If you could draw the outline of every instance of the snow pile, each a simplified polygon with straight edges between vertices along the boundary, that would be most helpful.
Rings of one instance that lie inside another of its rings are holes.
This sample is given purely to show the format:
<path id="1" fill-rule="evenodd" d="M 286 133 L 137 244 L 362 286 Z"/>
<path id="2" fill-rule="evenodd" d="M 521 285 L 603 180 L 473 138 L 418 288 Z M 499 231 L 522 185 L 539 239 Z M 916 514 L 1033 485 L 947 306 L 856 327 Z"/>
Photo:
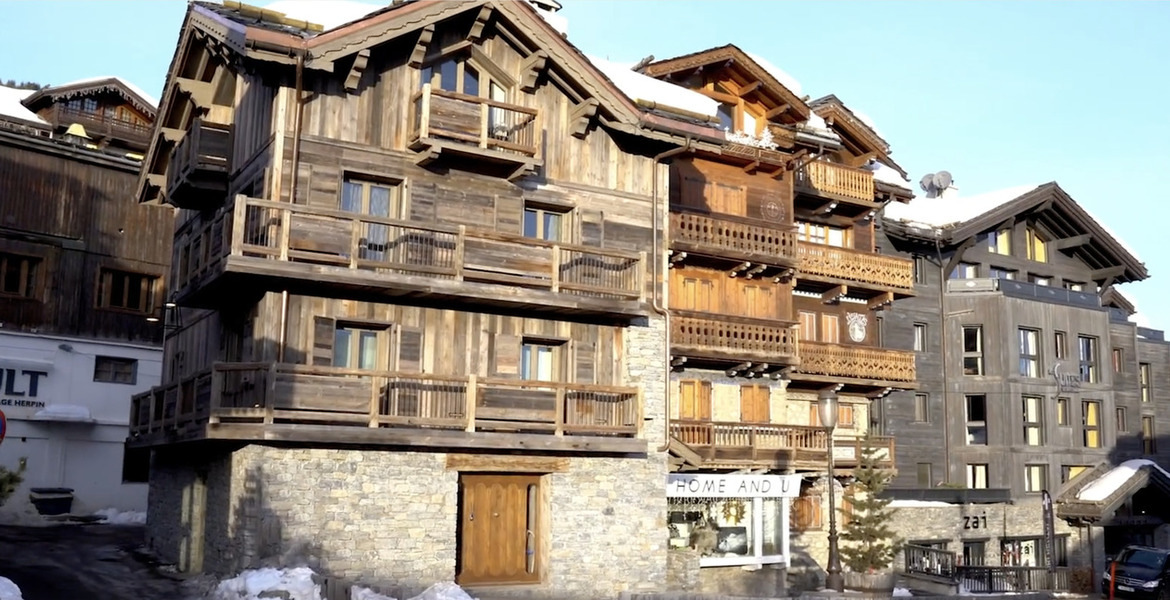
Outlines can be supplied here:
<path id="1" fill-rule="evenodd" d="M 4 577 L 0 577 L 0 600 L 23 600 L 21 592 L 18 586 L 10 580 Z"/>
<path id="2" fill-rule="evenodd" d="M 97 510 L 94 514 L 103 518 L 102 523 L 118 525 L 146 525 L 147 514 L 142 511 L 128 511 L 122 512 L 115 508 L 106 508 L 108 509 Z"/>
<path id="3" fill-rule="evenodd" d="M 314 571 L 306 567 L 299 567 L 285 570 L 269 568 L 244 571 L 234 578 L 222 581 L 211 595 L 211 600 L 259 600 L 274 597 L 269 592 L 287 591 L 289 600 L 323 600 L 318 586 L 313 580 Z"/>
<path id="4" fill-rule="evenodd" d="M 301 20 L 320 25 L 326 30 L 331 30 L 345 24 L 362 19 L 370 13 L 385 7 L 388 3 L 361 2 L 350 0 L 332 0 L 327 2 L 318 0 L 280 0 L 268 4 L 262 8 L 282 13 L 289 19 Z"/>
<path id="5" fill-rule="evenodd" d="M 879 161 L 875 161 L 871 167 L 875 180 L 894 185 L 909 190 L 913 191 L 911 183 L 906 179 L 896 170 Z"/>
<path id="6" fill-rule="evenodd" d="M 1077 494 L 1077 499 L 1088 501 L 1102 501 L 1107 498 L 1138 472 L 1143 467 L 1148 465 L 1158 469 L 1164 475 L 1170 479 L 1170 474 L 1152 461 L 1144 459 L 1136 459 L 1126 461 L 1110 470 L 1106 474 L 1082 488 Z"/>
<path id="7" fill-rule="evenodd" d="M 350 600 L 395 600 L 397 599 L 376 592 L 371 589 L 363 587 L 353 587 L 350 592 Z"/>
<path id="8" fill-rule="evenodd" d="M 453 582 L 441 582 L 433 585 L 421 594 L 408 600 L 476 600 Z"/>
<path id="9" fill-rule="evenodd" d="M 906 588 L 896 587 L 893 591 L 892 596 L 897 597 L 904 597 L 913 596 L 912 592 Z"/>

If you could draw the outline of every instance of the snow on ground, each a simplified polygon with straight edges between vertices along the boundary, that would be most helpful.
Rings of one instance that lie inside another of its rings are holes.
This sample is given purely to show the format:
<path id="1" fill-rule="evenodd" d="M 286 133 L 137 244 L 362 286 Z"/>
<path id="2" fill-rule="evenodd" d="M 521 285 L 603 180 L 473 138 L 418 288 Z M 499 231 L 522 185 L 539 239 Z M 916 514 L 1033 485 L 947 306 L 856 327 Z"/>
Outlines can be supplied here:
<path id="1" fill-rule="evenodd" d="M 1103 501 L 1119 488 L 1144 466 L 1149 465 L 1154 467 L 1170 478 L 1170 474 L 1152 461 L 1144 459 L 1136 459 L 1126 461 L 1107 472 L 1101 477 L 1082 488 L 1077 494 L 1078 499 L 1088 501 Z"/>
<path id="2" fill-rule="evenodd" d="M 10 580 L 4 577 L 0 577 L 0 600 L 23 600 L 21 592 L 18 586 Z"/>
<path id="3" fill-rule="evenodd" d="M 261 600 L 274 597 L 274 593 L 285 592 L 283 596 L 293 600 L 323 600 L 320 586 L 314 582 L 312 569 L 305 567 L 283 569 L 267 568 L 243 571 L 236 577 L 221 581 L 208 597 L 208 600 Z M 440 582 L 434 584 L 422 593 L 408 600 L 476 600 L 453 582 Z M 351 600 L 397 600 L 366 587 L 354 586 L 351 590 Z M 19 594 L 13 599 L 2 596 L 4 588 L 0 587 L 0 600 L 20 600 Z"/>
<path id="4" fill-rule="evenodd" d="M 893 591 L 892 596 L 897 597 L 909 596 L 913 596 L 912 592 L 909 589 L 905 588 L 896 587 Z"/>
<path id="5" fill-rule="evenodd" d="M 119 525 L 145 525 L 147 514 L 141 511 L 120 511 L 115 508 L 106 508 L 108 509 L 97 510 L 94 514 L 103 518 L 103 523 Z"/>
<path id="6" fill-rule="evenodd" d="M 457 585 L 453 582 L 441 582 L 433 585 L 421 594 L 408 600 L 475 600 Z"/>
<path id="7" fill-rule="evenodd" d="M 376 592 L 368 588 L 354 586 L 356 587 L 351 588 L 351 600 L 396 600 L 396 599 Z"/>

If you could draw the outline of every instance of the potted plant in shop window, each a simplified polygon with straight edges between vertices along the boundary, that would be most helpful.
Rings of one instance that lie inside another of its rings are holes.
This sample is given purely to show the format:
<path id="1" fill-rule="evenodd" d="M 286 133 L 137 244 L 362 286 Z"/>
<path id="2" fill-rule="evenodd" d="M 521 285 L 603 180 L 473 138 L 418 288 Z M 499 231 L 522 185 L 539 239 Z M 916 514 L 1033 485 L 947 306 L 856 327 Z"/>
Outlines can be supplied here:
<path id="1" fill-rule="evenodd" d="M 855 481 L 852 487 L 851 511 L 843 527 L 841 538 L 845 541 L 840 551 L 847 569 L 843 574 L 846 588 L 867 591 L 893 591 L 897 576 L 890 567 L 900 543 L 889 524 L 894 512 L 888 508 L 891 499 L 878 497 L 888 486 L 893 476 L 892 471 L 881 466 L 882 453 L 873 443 L 871 436 L 867 433 L 863 441 L 858 466 L 854 472 Z"/>

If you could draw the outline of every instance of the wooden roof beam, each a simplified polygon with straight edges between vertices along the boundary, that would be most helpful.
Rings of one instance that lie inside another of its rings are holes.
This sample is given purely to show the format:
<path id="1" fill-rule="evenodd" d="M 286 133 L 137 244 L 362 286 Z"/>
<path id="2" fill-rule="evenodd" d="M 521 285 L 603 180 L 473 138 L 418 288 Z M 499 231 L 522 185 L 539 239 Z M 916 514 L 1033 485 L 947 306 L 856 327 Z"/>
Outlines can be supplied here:
<path id="1" fill-rule="evenodd" d="M 764 84 L 759 80 L 755 80 L 739 89 L 736 94 L 738 97 L 742 98 L 749 94 L 758 90 Z"/>
<path id="2" fill-rule="evenodd" d="M 768 110 L 764 115 L 766 120 L 772 120 L 782 115 L 788 111 L 791 107 L 791 104 L 785 103 L 773 108 Z"/>
<path id="3" fill-rule="evenodd" d="M 848 293 L 848 287 L 844 284 L 835 286 L 824 292 L 821 296 L 821 301 L 825 304 L 832 304 L 837 302 Z"/>
<path id="4" fill-rule="evenodd" d="M 370 57 L 371 52 L 369 48 L 364 48 L 355 55 L 353 63 L 349 72 L 346 77 L 344 85 L 345 90 L 350 93 L 356 92 L 362 75 Z"/>
<path id="5" fill-rule="evenodd" d="M 599 107 L 599 101 L 590 98 L 572 107 L 569 115 L 570 133 L 575 137 L 580 138 L 584 138 L 595 115 Z"/>
<path id="6" fill-rule="evenodd" d="M 473 23 L 466 39 L 472 42 L 477 43 L 482 40 L 484 30 L 486 25 L 490 18 L 494 8 L 491 4 L 486 4 L 482 6 Z"/>
<path id="7" fill-rule="evenodd" d="M 178 77 L 174 80 L 180 92 L 186 95 L 198 108 L 208 109 L 212 106 L 215 90 L 214 85 L 210 82 L 199 81 L 187 78 Z"/>
<path id="8" fill-rule="evenodd" d="M 869 300 L 867 304 L 870 310 L 882 310 L 893 303 L 894 299 L 894 295 L 893 292 L 887 291 Z"/>
<path id="9" fill-rule="evenodd" d="M 418 38 L 408 61 L 408 65 L 415 68 L 420 68 L 426 55 L 426 51 L 434 35 L 435 28 L 432 23 L 421 30 Z"/>
<path id="10" fill-rule="evenodd" d="M 520 70 L 521 75 L 520 90 L 531 93 L 535 90 L 539 77 L 544 70 L 548 62 L 548 54 L 543 50 L 538 50 L 526 58 L 521 65 Z"/>
<path id="11" fill-rule="evenodd" d="M 1058 250 L 1064 250 L 1088 245 L 1092 242 L 1093 238 L 1091 234 L 1084 234 L 1065 238 L 1058 239 L 1048 242 L 1051 249 Z"/>
<path id="12" fill-rule="evenodd" d="M 1089 277 L 1094 281 L 1106 281 L 1108 282 L 1101 287 L 1107 287 L 1112 284 L 1112 280 L 1125 274 L 1126 267 L 1122 265 L 1116 265 L 1118 266 L 1109 267 L 1092 271 Z"/>

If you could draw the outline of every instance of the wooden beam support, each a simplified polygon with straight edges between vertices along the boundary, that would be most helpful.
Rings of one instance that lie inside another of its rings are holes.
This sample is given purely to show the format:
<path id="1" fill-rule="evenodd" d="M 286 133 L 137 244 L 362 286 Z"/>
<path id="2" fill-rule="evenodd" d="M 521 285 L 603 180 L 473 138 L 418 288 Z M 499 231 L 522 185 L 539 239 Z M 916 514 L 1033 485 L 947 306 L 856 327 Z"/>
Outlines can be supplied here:
<path id="1" fill-rule="evenodd" d="M 850 160 L 850 166 L 855 168 L 859 168 L 865 165 L 871 159 L 877 156 L 877 151 L 871 151 L 854 158 Z"/>
<path id="2" fill-rule="evenodd" d="M 790 267 L 784 269 L 774 277 L 773 282 L 776 283 L 787 283 L 792 280 L 795 274 L 795 269 Z"/>
<path id="3" fill-rule="evenodd" d="M 757 170 L 760 165 L 760 160 L 755 160 L 748 164 L 743 167 L 743 171 L 746 173 L 753 173 Z"/>
<path id="4" fill-rule="evenodd" d="M 548 60 L 548 54 L 543 50 L 538 50 L 526 58 L 522 63 L 520 68 L 521 78 L 520 86 L 521 90 L 530 93 L 535 91 L 538 79 L 540 75 L 544 70 Z"/>
<path id="5" fill-rule="evenodd" d="M 491 4 L 485 4 L 478 13 L 473 23 L 466 39 L 472 42 L 478 43 L 482 38 L 485 27 L 494 9 Z"/>
<path id="6" fill-rule="evenodd" d="M 542 473 L 567 472 L 570 468 L 570 460 L 566 457 L 537 457 L 506 455 L 447 454 L 446 470 L 489 472 L 535 472 Z"/>
<path id="7" fill-rule="evenodd" d="M 752 266 L 752 263 L 745 261 L 728 271 L 728 276 L 733 278 L 737 276 L 742 272 L 746 270 Z"/>
<path id="8" fill-rule="evenodd" d="M 1094 281 L 1111 280 L 1117 277 L 1124 275 L 1126 267 L 1122 265 L 1119 265 L 1095 270 L 1091 272 L 1091 279 Z M 1101 286 L 1106 288 L 1108 284 Z"/>
<path id="9" fill-rule="evenodd" d="M 671 251 L 669 258 L 669 267 L 674 268 L 677 264 L 681 264 L 685 260 L 688 255 L 686 251 L 682 252 Z"/>
<path id="10" fill-rule="evenodd" d="M 824 304 L 830 304 L 838 302 L 843 297 L 847 294 L 848 290 L 847 286 L 842 284 L 833 287 L 823 293 L 821 299 Z"/>
<path id="11" fill-rule="evenodd" d="M 600 104 L 595 98 L 590 98 L 572 108 L 569 114 L 570 133 L 575 137 L 583 139 L 586 135 L 593 118 L 596 114 Z"/>
<path id="12" fill-rule="evenodd" d="M 741 98 L 759 89 L 763 85 L 761 81 L 756 80 L 740 88 L 737 92 L 737 96 Z"/>
<path id="13" fill-rule="evenodd" d="M 764 116 L 766 120 L 772 120 L 787 112 L 791 107 L 791 105 L 787 103 L 784 103 L 767 111 Z"/>
<path id="14" fill-rule="evenodd" d="M 186 131 L 180 129 L 164 127 L 160 127 L 159 131 L 162 137 L 165 141 L 177 144 L 186 135 Z"/>
<path id="15" fill-rule="evenodd" d="M 1049 198 L 1033 208 L 1029 213 L 1039 213 L 1044 212 L 1052 208 L 1053 204 L 1053 199 Z"/>
<path id="16" fill-rule="evenodd" d="M 1084 246 L 1090 244 L 1093 238 L 1091 234 L 1084 234 L 1076 236 L 1054 240 L 1048 243 L 1051 249 L 1058 250 L 1062 250 Z"/>
<path id="17" fill-rule="evenodd" d="M 963 253 L 968 249 L 974 246 L 976 239 L 975 235 L 966 239 L 956 248 L 945 266 L 943 273 L 943 277 L 949 277 L 954 268 L 962 261 Z"/>
<path id="18" fill-rule="evenodd" d="M 435 27 L 432 23 L 421 30 L 418 38 L 408 61 L 408 65 L 415 68 L 420 68 L 426 55 L 426 51 L 434 35 Z"/>
<path id="19" fill-rule="evenodd" d="M 894 302 L 894 293 L 887 291 L 869 300 L 867 304 L 870 310 L 882 310 Z"/>
<path id="20" fill-rule="evenodd" d="M 745 274 L 747 279 L 752 279 L 754 278 L 768 268 L 768 265 L 764 264 L 759 264 L 748 270 Z"/>
<path id="21" fill-rule="evenodd" d="M 371 52 L 369 48 L 364 48 L 355 55 L 353 63 L 349 72 L 345 80 L 344 87 L 347 92 L 352 93 L 356 92 L 363 72 L 368 62 Z"/>
<path id="22" fill-rule="evenodd" d="M 174 80 L 181 92 L 188 96 L 193 103 L 200 108 L 207 109 L 211 107 L 214 95 L 214 87 L 212 83 L 179 77 Z"/>

